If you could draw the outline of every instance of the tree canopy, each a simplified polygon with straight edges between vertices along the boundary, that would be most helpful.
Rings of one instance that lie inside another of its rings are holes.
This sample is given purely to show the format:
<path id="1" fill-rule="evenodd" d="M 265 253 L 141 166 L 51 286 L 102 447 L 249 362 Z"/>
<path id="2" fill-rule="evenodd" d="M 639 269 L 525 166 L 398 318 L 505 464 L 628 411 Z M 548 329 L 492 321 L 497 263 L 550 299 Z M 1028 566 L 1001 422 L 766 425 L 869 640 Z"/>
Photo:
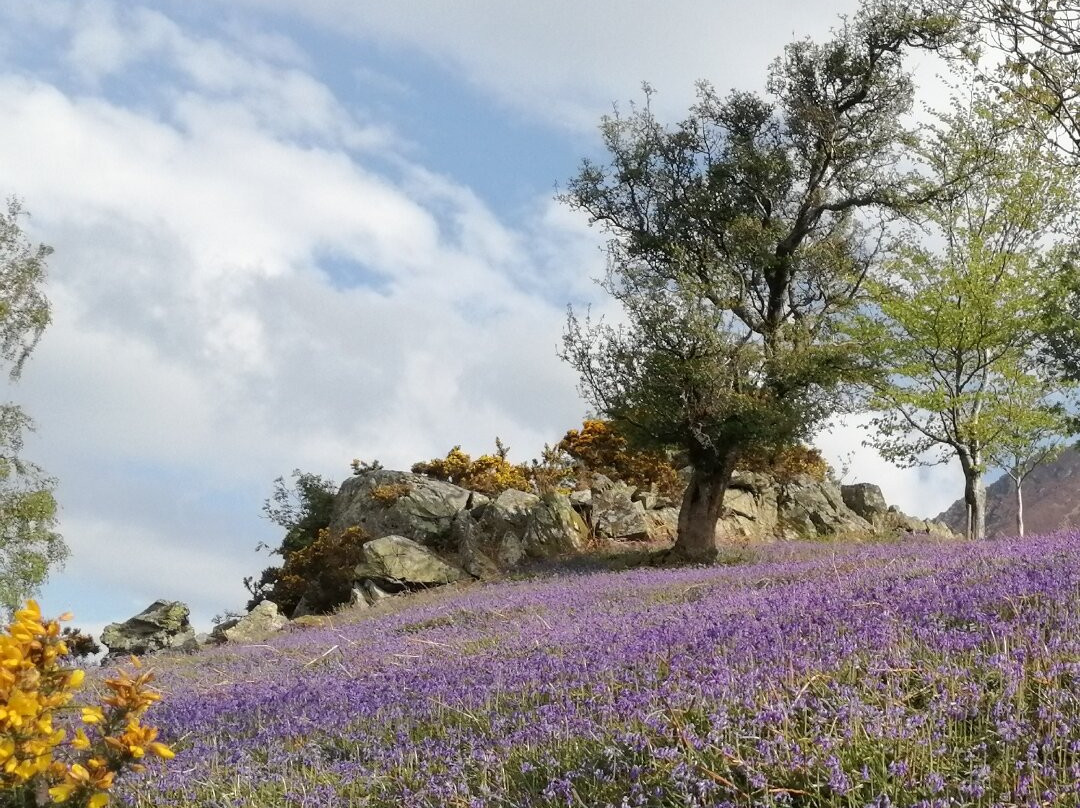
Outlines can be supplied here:
<path id="1" fill-rule="evenodd" d="M 708 83 L 699 83 L 697 102 L 684 120 L 670 127 L 658 120 L 647 102 L 603 119 L 601 129 L 609 159 L 605 165 L 586 161 L 563 198 L 610 234 L 605 287 L 623 307 L 623 321 L 615 326 L 570 313 L 563 355 L 581 374 L 583 391 L 598 413 L 615 421 L 639 446 L 683 449 L 695 471 L 682 504 L 677 551 L 689 558 L 710 558 L 715 552 L 715 527 L 731 472 L 744 451 L 798 443 L 841 404 L 837 396 L 859 371 L 854 349 L 837 327 L 857 299 L 890 213 L 908 208 L 934 194 L 916 174 L 901 167 L 914 139 L 903 123 L 912 103 L 912 81 L 902 62 L 909 45 L 932 46 L 950 30 L 937 18 L 912 19 L 881 4 L 865 9 L 822 45 L 805 39 L 789 45 L 770 70 L 766 94 L 735 92 L 721 98 Z"/>
<path id="2" fill-rule="evenodd" d="M 1011 466 L 1016 471 L 1038 455 L 1046 430 L 1065 429 L 1058 398 L 1065 383 L 1054 378 L 1036 350 L 1045 320 L 1043 303 L 1061 292 L 1069 240 L 1063 233 L 1074 205 L 1077 173 L 1045 157 L 1047 145 L 1041 135 L 1017 126 L 1014 117 L 991 96 L 972 88 L 967 98 L 937 126 L 919 150 L 930 172 L 941 181 L 960 172 L 965 180 L 949 194 L 922 206 L 916 216 L 921 227 L 906 234 L 868 284 L 873 306 L 857 318 L 853 336 L 868 349 L 868 366 L 873 382 L 869 405 L 878 412 L 868 440 L 887 457 L 906 465 L 958 459 L 964 473 L 970 538 L 983 537 L 986 502 L 983 475 L 990 457 L 1024 456 Z"/>
<path id="3" fill-rule="evenodd" d="M 51 570 L 67 556 L 66 545 L 55 530 L 57 505 L 53 493 L 55 483 L 37 466 L 22 457 L 25 434 L 33 428 L 31 419 L 15 403 L 0 404 L 0 604 L 10 609 L 34 592 Z M 0 214 L 0 366 L 7 368 L 10 383 L 18 379 L 26 362 L 50 320 L 50 307 L 43 290 L 46 273 L 46 260 L 52 251 L 45 245 L 32 246 L 22 231 L 20 220 L 24 213 L 21 203 L 13 198 L 8 201 L 6 212 Z"/>

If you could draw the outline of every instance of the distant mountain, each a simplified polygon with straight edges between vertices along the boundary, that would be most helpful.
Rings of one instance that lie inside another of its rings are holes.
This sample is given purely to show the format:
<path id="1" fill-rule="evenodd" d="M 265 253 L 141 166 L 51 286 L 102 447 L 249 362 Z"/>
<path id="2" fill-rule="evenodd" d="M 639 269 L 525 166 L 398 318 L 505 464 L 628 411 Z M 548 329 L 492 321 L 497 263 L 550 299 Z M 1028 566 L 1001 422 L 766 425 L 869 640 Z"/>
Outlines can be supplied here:
<path id="1" fill-rule="evenodd" d="M 1030 535 L 1051 532 L 1067 526 L 1080 527 L 1080 452 L 1074 447 L 1065 450 L 1055 461 L 1036 468 L 1025 481 L 1023 487 L 1025 532 Z M 1013 536 L 1016 532 L 1016 511 L 1014 483 L 1006 474 L 987 488 L 987 536 Z M 935 518 L 962 535 L 966 528 L 966 507 L 962 498 Z"/>

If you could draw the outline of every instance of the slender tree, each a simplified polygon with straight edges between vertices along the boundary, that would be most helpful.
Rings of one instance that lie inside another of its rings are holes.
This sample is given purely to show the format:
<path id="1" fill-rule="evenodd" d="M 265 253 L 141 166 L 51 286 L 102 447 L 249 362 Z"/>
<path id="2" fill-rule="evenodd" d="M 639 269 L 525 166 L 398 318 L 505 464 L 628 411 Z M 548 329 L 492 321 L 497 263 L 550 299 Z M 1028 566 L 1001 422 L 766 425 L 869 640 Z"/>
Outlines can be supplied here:
<path id="1" fill-rule="evenodd" d="M 1065 404 L 1069 395 L 1075 392 L 1075 385 L 1047 377 L 1040 358 L 1030 351 L 1019 356 L 1021 364 L 1013 367 L 1003 366 L 1004 385 L 993 410 L 998 422 L 993 430 L 993 439 L 988 443 L 986 454 L 991 464 L 1003 470 L 1013 483 L 1016 511 L 1016 533 L 1021 537 L 1025 534 L 1023 488 L 1025 480 L 1039 466 L 1056 458 L 1064 448 L 1067 438 L 1075 432 L 1075 424 Z"/>
<path id="2" fill-rule="evenodd" d="M 989 97 L 976 95 L 944 119 L 921 151 L 928 168 L 936 177 L 952 176 L 961 166 L 974 166 L 961 192 L 938 199 L 924 208 L 921 233 L 912 233 L 884 264 L 885 272 L 869 282 L 876 308 L 858 319 L 854 335 L 870 349 L 877 372 L 869 404 L 878 413 L 869 442 L 899 464 L 934 463 L 957 457 L 964 475 L 969 538 L 985 536 L 985 474 L 989 457 L 1005 448 L 1010 414 L 1010 398 L 1018 389 L 1038 392 L 1038 407 L 1049 413 L 1042 367 L 1028 355 L 1040 336 L 1045 290 L 1059 288 L 1063 275 L 1063 253 L 1054 236 L 1071 215 L 1075 190 L 1075 173 L 1046 158 L 1046 142 L 1037 134 L 1016 126 L 1013 118 Z"/>
<path id="3" fill-rule="evenodd" d="M 733 469 L 742 453 L 804 440 L 839 405 L 838 393 L 858 372 L 858 362 L 836 326 L 855 301 L 874 256 L 880 217 L 927 197 L 927 189 L 899 167 L 912 139 L 901 123 L 911 107 L 913 87 L 901 59 L 908 45 L 935 45 L 947 28 L 935 17 L 913 18 L 879 7 L 865 9 L 824 44 L 795 41 L 771 67 L 766 95 L 735 92 L 723 99 L 703 82 L 689 116 L 674 127 L 661 124 L 648 104 L 603 119 L 601 130 L 610 160 L 604 165 L 586 162 L 563 198 L 611 235 L 605 288 L 621 303 L 626 320 L 618 327 L 570 314 L 563 355 L 581 374 L 583 391 L 599 414 L 614 421 L 640 448 L 681 448 L 694 471 L 681 506 L 676 553 L 691 560 L 710 560 L 716 553 L 716 526 Z"/>
<path id="4" fill-rule="evenodd" d="M 56 530 L 56 503 L 53 495 L 54 483 L 40 468 L 21 457 L 25 433 L 32 428 L 32 422 L 17 405 L 0 403 L 0 605 L 12 608 L 34 591 L 67 555 L 67 548 Z M 10 199 L 5 212 L 0 212 L 0 365 L 7 366 L 9 382 L 16 381 L 50 319 L 49 304 L 42 291 L 50 248 L 42 245 L 33 248 L 19 227 L 23 210 L 18 200 Z"/>

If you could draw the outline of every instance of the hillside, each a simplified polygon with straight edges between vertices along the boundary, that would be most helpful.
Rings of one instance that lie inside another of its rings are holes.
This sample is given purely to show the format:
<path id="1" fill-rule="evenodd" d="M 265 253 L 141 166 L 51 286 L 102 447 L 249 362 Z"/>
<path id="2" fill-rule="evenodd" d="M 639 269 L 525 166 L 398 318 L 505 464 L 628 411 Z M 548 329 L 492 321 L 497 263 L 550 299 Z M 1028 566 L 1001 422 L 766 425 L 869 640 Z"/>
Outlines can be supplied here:
<path id="1" fill-rule="evenodd" d="M 870 544 L 779 543 L 724 566 L 583 573 L 567 570 L 547 577 L 453 586 L 293 625 L 266 641 L 156 657 L 164 699 L 149 715 L 178 755 L 119 787 L 121 802 L 135 808 L 477 806 L 634 806 L 1076 805 L 1080 702 L 1075 697 L 1074 660 L 1080 657 L 1080 533 L 1005 543 L 907 541 Z"/>
<path id="2" fill-rule="evenodd" d="M 1064 527 L 1080 527 L 1080 452 L 1074 447 L 1065 450 L 1057 460 L 1036 468 L 1024 483 L 1023 489 L 1026 533 L 1031 534 L 1049 533 Z M 1016 533 L 1016 514 L 1015 491 L 1012 480 L 1005 475 L 987 488 L 987 536 L 1010 536 Z M 962 536 L 966 526 L 966 508 L 961 498 L 935 519 L 944 523 Z"/>

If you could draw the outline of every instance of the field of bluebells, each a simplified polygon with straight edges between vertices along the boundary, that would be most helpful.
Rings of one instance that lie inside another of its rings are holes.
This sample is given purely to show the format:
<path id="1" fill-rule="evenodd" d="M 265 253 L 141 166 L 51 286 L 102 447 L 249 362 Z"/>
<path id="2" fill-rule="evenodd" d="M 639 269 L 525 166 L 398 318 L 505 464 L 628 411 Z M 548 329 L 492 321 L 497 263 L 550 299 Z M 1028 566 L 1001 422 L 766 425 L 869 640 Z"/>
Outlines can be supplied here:
<path id="1" fill-rule="evenodd" d="M 1080 532 L 973 544 L 908 542 L 870 545 L 777 545 L 711 568 L 575 573 L 485 585 L 402 609 L 334 620 L 334 626 L 289 631 L 261 646 L 222 648 L 157 662 L 164 699 L 150 714 L 178 756 L 121 787 L 116 802 L 142 808 L 190 807 L 495 806 L 1021 806 L 1080 804 Z"/>

